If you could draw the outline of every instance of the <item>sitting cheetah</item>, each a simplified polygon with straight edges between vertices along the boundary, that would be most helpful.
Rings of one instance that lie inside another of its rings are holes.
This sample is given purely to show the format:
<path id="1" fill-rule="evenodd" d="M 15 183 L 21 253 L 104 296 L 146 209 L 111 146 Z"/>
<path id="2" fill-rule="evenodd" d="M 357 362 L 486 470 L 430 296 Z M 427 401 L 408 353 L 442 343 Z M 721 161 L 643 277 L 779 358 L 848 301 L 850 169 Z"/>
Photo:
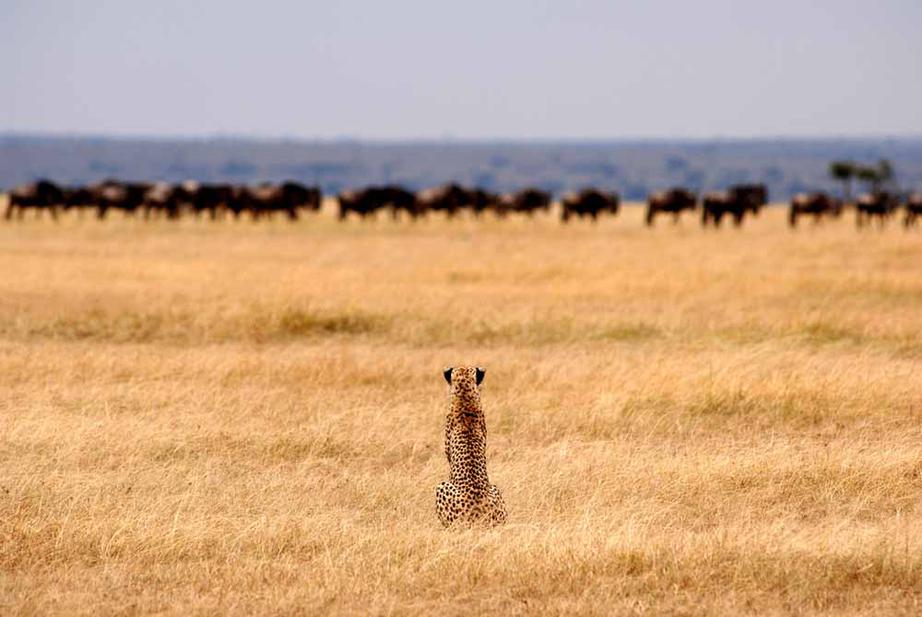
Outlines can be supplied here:
<path id="1" fill-rule="evenodd" d="M 436 489 L 436 507 L 439 520 L 447 527 L 458 521 L 466 523 L 485 522 L 495 526 L 506 521 L 506 510 L 500 489 L 489 482 L 486 464 L 486 427 L 480 396 L 480 387 L 486 371 L 478 367 L 459 367 L 445 370 L 444 376 L 450 387 L 450 402 L 445 431 L 445 450 L 450 469 L 450 477 L 448 481 L 441 482 Z"/>

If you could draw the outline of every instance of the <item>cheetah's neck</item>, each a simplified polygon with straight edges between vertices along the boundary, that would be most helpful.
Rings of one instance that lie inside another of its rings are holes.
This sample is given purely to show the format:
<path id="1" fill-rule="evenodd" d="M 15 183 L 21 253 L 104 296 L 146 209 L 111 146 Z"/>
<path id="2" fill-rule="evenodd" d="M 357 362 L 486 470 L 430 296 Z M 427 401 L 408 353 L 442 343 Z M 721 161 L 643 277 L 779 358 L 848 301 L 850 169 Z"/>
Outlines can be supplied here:
<path id="1" fill-rule="evenodd" d="M 474 490 L 488 490 L 490 485 L 487 471 L 486 456 L 486 432 L 482 414 L 475 416 L 460 416 L 453 414 L 449 414 L 446 429 L 446 452 L 450 469 L 450 478 L 452 482 L 457 482 Z"/>

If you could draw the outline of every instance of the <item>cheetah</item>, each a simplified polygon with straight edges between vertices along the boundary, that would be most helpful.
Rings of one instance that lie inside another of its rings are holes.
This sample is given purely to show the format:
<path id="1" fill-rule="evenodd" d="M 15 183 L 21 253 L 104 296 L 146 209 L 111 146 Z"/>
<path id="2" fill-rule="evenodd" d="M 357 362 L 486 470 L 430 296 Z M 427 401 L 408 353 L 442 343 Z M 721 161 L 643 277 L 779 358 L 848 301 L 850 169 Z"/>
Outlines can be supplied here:
<path id="1" fill-rule="evenodd" d="M 444 376 L 449 385 L 450 403 L 446 420 L 445 439 L 445 450 L 450 470 L 449 480 L 441 482 L 436 489 L 436 508 L 439 520 L 446 528 L 458 522 L 469 524 L 479 522 L 495 525 L 503 524 L 506 520 L 506 510 L 500 489 L 489 482 L 486 461 L 486 428 L 480 395 L 480 386 L 485 374 L 484 369 L 477 367 L 459 367 L 445 369 Z"/>

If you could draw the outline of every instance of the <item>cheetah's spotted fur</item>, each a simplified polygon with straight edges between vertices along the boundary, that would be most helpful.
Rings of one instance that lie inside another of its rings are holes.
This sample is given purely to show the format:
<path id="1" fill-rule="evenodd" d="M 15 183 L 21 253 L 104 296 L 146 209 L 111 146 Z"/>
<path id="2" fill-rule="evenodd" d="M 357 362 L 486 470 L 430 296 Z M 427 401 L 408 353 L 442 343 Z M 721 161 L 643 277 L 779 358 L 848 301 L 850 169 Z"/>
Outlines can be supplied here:
<path id="1" fill-rule="evenodd" d="M 486 428 L 480 395 L 480 387 L 484 374 L 482 369 L 474 367 L 459 367 L 445 370 L 445 377 L 450 387 L 450 402 L 445 431 L 445 450 L 450 470 L 449 480 L 440 483 L 436 490 L 436 506 L 439 519 L 444 526 L 450 526 L 457 522 L 469 523 L 484 522 L 495 525 L 505 523 L 506 511 L 500 489 L 489 482 L 486 464 Z"/>

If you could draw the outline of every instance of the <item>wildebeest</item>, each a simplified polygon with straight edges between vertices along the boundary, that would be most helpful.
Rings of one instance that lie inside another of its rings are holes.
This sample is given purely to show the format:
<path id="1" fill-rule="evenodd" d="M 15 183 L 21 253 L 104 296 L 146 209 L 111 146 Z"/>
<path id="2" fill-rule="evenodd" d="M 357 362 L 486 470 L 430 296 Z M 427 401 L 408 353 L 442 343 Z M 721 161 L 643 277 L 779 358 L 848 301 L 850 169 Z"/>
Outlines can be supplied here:
<path id="1" fill-rule="evenodd" d="M 460 211 L 473 205 L 473 194 L 454 182 L 440 186 L 425 189 L 417 193 L 416 198 L 420 212 L 445 212 L 450 219 Z"/>
<path id="2" fill-rule="evenodd" d="M 729 190 L 742 198 L 746 200 L 747 206 L 749 211 L 756 215 L 760 212 L 761 208 L 768 203 L 768 190 L 765 184 L 757 183 L 759 184 L 741 184 L 732 186 Z"/>
<path id="3" fill-rule="evenodd" d="M 549 211 L 551 202 L 551 193 L 534 187 L 527 187 L 516 192 L 501 195 L 495 205 L 495 209 L 498 215 L 503 217 L 510 213 L 524 213 L 532 217 L 536 211 L 541 210 Z"/>
<path id="4" fill-rule="evenodd" d="M 358 215 L 363 218 L 373 215 L 380 206 L 375 193 L 374 189 L 369 187 L 361 190 L 345 190 L 339 193 L 337 197 L 339 212 L 339 220 L 345 220 L 350 212 Z"/>
<path id="5" fill-rule="evenodd" d="M 212 220 L 216 219 L 219 211 L 224 208 L 233 210 L 232 203 L 239 196 L 234 187 L 228 184 L 215 184 L 207 183 L 184 187 L 186 191 L 183 196 L 191 210 L 197 216 L 207 211 Z M 253 197 L 257 202 L 263 199 L 271 200 L 278 187 L 271 185 L 261 185 L 254 190 Z"/>
<path id="6" fill-rule="evenodd" d="M 702 225 L 707 226 L 710 222 L 716 227 L 720 226 L 724 214 L 733 216 L 735 225 L 740 227 L 746 210 L 745 204 L 741 202 L 738 196 L 728 191 L 711 191 L 704 194 L 701 199 L 702 205 Z"/>
<path id="7" fill-rule="evenodd" d="M 718 228 L 724 215 L 732 216 L 735 225 L 740 227 L 747 212 L 758 214 L 760 210 L 767 202 L 767 188 L 762 184 L 735 185 L 724 191 L 714 191 L 706 193 L 702 198 L 702 225 L 706 226 L 711 223 Z"/>
<path id="8" fill-rule="evenodd" d="M 913 193 L 908 196 L 905 206 L 906 212 L 905 217 L 903 222 L 905 227 L 910 227 L 915 225 L 919 217 L 922 216 L 922 193 Z"/>
<path id="9" fill-rule="evenodd" d="M 500 200 L 500 196 L 492 192 L 479 188 L 469 189 L 470 199 L 470 206 L 475 215 L 478 216 L 487 209 L 495 209 Z"/>
<path id="10" fill-rule="evenodd" d="M 315 212 L 321 210 L 323 195 L 319 185 L 307 186 L 291 181 L 283 182 L 281 189 L 285 199 L 295 204 L 300 208 Z"/>
<path id="11" fill-rule="evenodd" d="M 197 184 L 193 186 L 185 185 L 173 185 L 163 182 L 159 182 L 152 185 L 144 195 L 143 204 L 145 218 L 150 218 L 151 214 L 164 213 L 167 218 L 174 219 L 179 217 L 182 206 L 191 203 L 191 193 L 190 188 L 197 188 Z"/>
<path id="12" fill-rule="evenodd" d="M 400 212 L 406 212 L 412 219 L 416 219 L 422 212 L 416 194 L 398 185 L 391 184 L 377 188 L 377 199 L 379 199 L 383 207 L 391 208 L 392 218 L 397 219 Z"/>
<path id="13" fill-rule="evenodd" d="M 115 180 L 106 180 L 89 187 L 93 194 L 97 209 L 97 217 L 101 219 L 105 218 L 109 210 L 120 210 L 129 215 L 133 215 L 143 204 L 145 195 L 152 185 L 148 183 L 138 182 L 122 182 Z"/>
<path id="14" fill-rule="evenodd" d="M 63 189 L 64 197 L 64 211 L 75 210 L 81 215 L 83 211 L 94 207 L 96 202 L 93 191 L 85 187 L 72 187 Z"/>
<path id="15" fill-rule="evenodd" d="M 672 213 L 674 222 L 677 222 L 682 211 L 687 210 L 693 210 L 697 207 L 697 202 L 695 194 L 685 188 L 679 187 L 675 187 L 668 190 L 652 193 L 648 198 L 648 205 L 645 220 L 647 226 L 652 226 L 656 215 L 661 212 L 668 213 Z"/>
<path id="16" fill-rule="evenodd" d="M 367 187 L 360 190 L 349 190 L 341 192 L 338 197 L 340 220 L 344 220 L 350 212 L 358 214 L 362 218 L 374 215 L 377 210 L 387 207 L 391 207 L 395 216 L 398 211 L 406 211 L 414 218 L 419 215 L 418 201 L 415 194 L 397 185 L 384 185 Z"/>
<path id="17" fill-rule="evenodd" d="M 242 187 L 235 191 L 227 185 L 204 187 L 210 189 L 203 198 L 200 191 L 196 197 L 200 206 L 205 203 L 210 210 L 223 203 L 237 216 L 242 211 L 249 211 L 255 220 L 264 216 L 269 217 L 276 212 L 285 212 L 290 220 L 297 220 L 299 209 L 304 208 L 314 211 L 319 210 L 321 203 L 321 194 L 319 189 L 315 187 L 310 188 L 294 182 L 286 182 L 280 185 L 264 184 L 254 187 Z"/>
<path id="18" fill-rule="evenodd" d="M 11 219 L 15 211 L 20 219 L 27 208 L 34 208 L 39 215 L 43 210 L 48 210 L 52 217 L 57 220 L 57 206 L 64 206 L 64 191 L 56 184 L 48 180 L 42 180 L 15 188 L 9 193 L 7 209 L 5 215 L 6 220 Z"/>
<path id="19" fill-rule="evenodd" d="M 600 213 L 607 212 L 613 215 L 617 214 L 620 206 L 620 196 L 615 192 L 603 192 L 592 188 L 588 188 L 575 193 L 568 193 L 561 199 L 561 220 L 566 223 L 572 215 L 581 218 L 589 216 L 595 222 Z"/>
<path id="20" fill-rule="evenodd" d="M 860 228 L 869 223 L 876 217 L 881 226 L 894 211 L 898 205 L 898 200 L 895 195 L 885 191 L 877 191 L 879 192 L 861 195 L 856 202 L 856 225 Z"/>
<path id="21" fill-rule="evenodd" d="M 842 203 L 837 199 L 823 192 L 814 192 L 812 193 L 799 193 L 792 198 L 789 209 L 788 222 L 790 227 L 796 227 L 798 218 L 807 215 L 812 216 L 815 223 L 828 216 L 837 218 L 842 213 Z"/>

